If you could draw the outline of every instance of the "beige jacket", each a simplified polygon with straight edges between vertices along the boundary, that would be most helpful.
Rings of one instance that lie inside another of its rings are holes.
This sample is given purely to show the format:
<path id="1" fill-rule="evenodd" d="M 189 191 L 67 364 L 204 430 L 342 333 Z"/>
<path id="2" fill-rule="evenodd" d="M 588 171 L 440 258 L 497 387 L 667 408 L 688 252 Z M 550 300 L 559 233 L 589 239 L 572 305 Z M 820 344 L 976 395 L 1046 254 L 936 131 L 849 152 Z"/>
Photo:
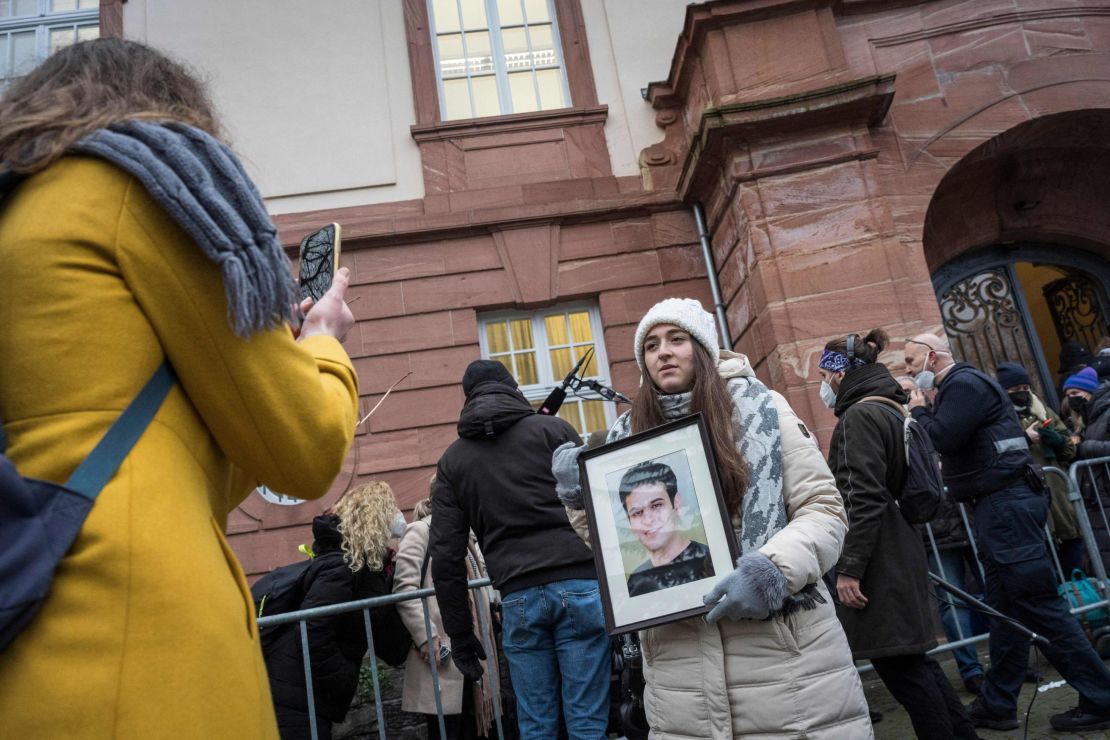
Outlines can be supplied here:
<path id="1" fill-rule="evenodd" d="M 811 610 L 763 621 L 725 619 L 711 626 L 698 616 L 640 632 L 646 682 L 645 699 L 652 738 L 656 740 L 750 738 L 825 738 L 838 740 L 874 737 L 862 688 L 845 636 L 820 576 L 836 564 L 847 529 L 847 519 L 835 481 L 813 437 L 782 396 L 772 390 L 779 418 L 784 470 L 783 490 L 790 522 L 759 550 L 782 570 L 792 594 L 815 582 L 826 602 Z M 725 378 L 754 375 L 745 356 L 722 351 L 721 375 Z M 567 510 L 575 529 L 588 542 L 585 512 Z"/>
<path id="2" fill-rule="evenodd" d="M 436 707 L 431 666 L 421 657 L 419 649 L 428 639 L 421 600 L 411 600 L 398 603 L 397 609 L 415 645 L 410 651 L 406 662 L 402 695 L 402 707 L 404 711 L 425 714 L 436 714 Z M 430 557 L 422 583 L 420 574 L 428 547 L 431 517 L 410 523 L 398 547 L 394 577 L 394 594 L 433 587 Z M 443 712 L 448 715 L 462 713 L 464 678 L 450 659 L 437 665 Z M 433 596 L 426 599 L 433 636 L 438 636 L 444 644 L 451 645 L 444 629 L 437 601 Z M 493 590 L 487 587 L 475 593 L 482 611 L 482 621 L 486 627 L 490 645 L 494 644 L 492 634 L 488 634 L 492 624 L 489 606 Z M 485 578 L 484 563 L 476 544 L 472 544 L 468 565 L 468 579 Z M 474 614 L 476 629 L 479 624 L 478 615 Z M 490 666 L 484 661 L 483 666 L 488 673 Z M 493 671 L 497 670 L 496 661 L 492 661 Z"/>

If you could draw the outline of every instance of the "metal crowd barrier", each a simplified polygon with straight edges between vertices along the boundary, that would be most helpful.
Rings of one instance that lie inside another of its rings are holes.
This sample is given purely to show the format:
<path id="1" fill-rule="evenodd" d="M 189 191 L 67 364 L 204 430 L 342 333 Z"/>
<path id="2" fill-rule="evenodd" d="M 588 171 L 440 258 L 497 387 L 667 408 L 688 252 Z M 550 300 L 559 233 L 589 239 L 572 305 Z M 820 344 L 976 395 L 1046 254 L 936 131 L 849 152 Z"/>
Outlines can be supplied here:
<path id="1" fill-rule="evenodd" d="M 1097 609 L 1110 607 L 1110 584 L 1082 494 L 1084 482 L 1088 484 L 1092 494 L 1089 499 L 1095 508 L 1103 526 L 1110 537 L 1110 523 L 1103 497 L 1110 497 L 1110 490 L 1106 490 L 1106 482 L 1110 480 L 1110 456 L 1074 462 L 1067 472 L 1057 467 L 1043 467 L 1045 474 L 1062 480 L 1067 485 L 1068 497 L 1074 509 L 1089 561 L 1087 576 L 1095 579 L 1101 598 L 1097 601 L 1070 609 L 1076 615 Z M 957 505 L 972 555 L 970 559 L 978 569 L 981 583 L 985 585 L 986 577 L 981 562 L 969 511 L 962 503 Z M 958 640 L 943 642 L 928 653 L 934 655 L 989 640 L 989 633 L 978 635 L 964 635 L 959 619 L 954 619 Z M 924 528 L 930 556 L 937 567 L 934 574 L 949 582 L 951 574 L 946 573 L 932 526 L 927 523 Z M 1069 574 L 1064 573 L 1050 530 L 1046 523 L 1045 534 L 1059 585 L 1071 580 Z M 953 609 L 967 608 L 962 600 L 937 589 L 937 596 Z M 869 662 L 860 666 L 861 673 L 873 670 Z M 1103 476 L 1100 490 L 1098 476 L 1099 472 Z M 942 616 L 945 607 L 941 604 Z"/>
<path id="2" fill-rule="evenodd" d="M 432 629 L 427 600 L 436 596 L 433 588 L 427 588 L 275 615 L 258 619 L 259 628 L 297 622 L 300 635 L 305 678 L 311 740 L 318 740 L 313 683 L 307 624 L 307 620 L 362 610 L 367 639 L 379 740 L 387 740 L 376 654 L 370 612 L 373 608 L 419 599 L 422 605 L 426 638 L 431 643 Z M 469 582 L 467 587 L 474 592 L 479 620 L 479 625 L 486 655 L 490 656 L 484 680 L 492 680 L 491 690 L 494 706 L 494 715 L 498 740 L 504 740 L 500 694 L 500 678 L 496 665 L 490 665 L 496 654 L 490 642 L 492 632 L 486 618 L 490 611 L 488 587 L 492 584 L 488 578 Z M 447 736 L 439 681 L 437 656 L 432 655 L 430 662 L 440 738 L 445 740 Z"/>
<path id="3" fill-rule="evenodd" d="M 387 739 L 370 613 L 373 608 L 417 599 L 421 601 L 427 640 L 431 641 L 432 631 L 427 599 L 434 596 L 434 589 L 429 588 L 266 617 L 258 620 L 259 627 L 297 622 L 300 633 L 312 740 L 318 740 L 307 625 L 308 619 L 362 610 L 366 630 L 379 738 Z M 1110 521 L 1102 496 L 1110 496 L 1110 490 L 1098 490 L 1098 474 L 1105 476 L 1103 480 L 1110 481 L 1110 457 L 1074 462 L 1068 472 L 1056 467 L 1044 467 L 1046 476 L 1056 476 L 1067 484 L 1069 502 L 1073 505 L 1092 571 L 1088 575 L 1096 579 L 1102 599 L 1070 610 L 1075 615 L 1096 609 L 1110 607 L 1110 584 L 1082 494 L 1084 481 L 1096 492 L 1091 498 L 1101 522 L 1110 536 Z M 495 656 L 490 640 L 491 631 L 486 621 L 490 605 L 488 594 L 489 579 L 469 581 L 468 587 L 476 593 L 481 634 L 487 656 Z M 955 619 L 958 640 L 944 642 L 928 653 L 933 655 L 987 641 L 990 634 L 964 635 L 959 619 Z M 963 504 L 957 504 L 970 549 L 983 585 L 986 580 L 968 510 Z M 494 682 L 491 688 L 498 739 L 504 740 L 500 694 L 500 678 L 496 667 L 490 666 L 485 675 Z M 430 662 L 440 738 L 446 738 L 437 662 L 434 657 Z M 930 525 L 926 523 L 925 532 L 937 571 L 936 575 L 947 581 L 951 577 L 945 571 L 936 538 Z M 1045 532 L 1059 584 L 1071 579 L 1064 573 L 1049 529 L 1046 524 Z M 965 608 L 957 597 L 937 592 L 940 598 L 946 600 L 952 609 Z M 859 667 L 861 674 L 873 669 L 869 662 Z"/>

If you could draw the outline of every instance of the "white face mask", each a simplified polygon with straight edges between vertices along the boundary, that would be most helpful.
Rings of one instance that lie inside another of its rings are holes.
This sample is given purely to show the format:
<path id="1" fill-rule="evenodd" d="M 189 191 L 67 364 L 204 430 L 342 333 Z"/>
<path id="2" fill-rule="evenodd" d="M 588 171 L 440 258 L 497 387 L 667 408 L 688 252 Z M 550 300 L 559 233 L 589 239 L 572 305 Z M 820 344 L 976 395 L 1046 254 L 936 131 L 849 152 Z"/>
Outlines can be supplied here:
<path id="1" fill-rule="evenodd" d="M 405 534 L 407 526 L 405 518 L 401 512 L 397 512 L 391 523 L 391 528 L 390 532 L 392 537 L 399 538 Z"/>
<path id="2" fill-rule="evenodd" d="M 933 389 L 935 384 L 935 372 L 928 370 L 923 370 L 914 377 L 915 384 L 920 391 L 929 391 Z"/>
<path id="3" fill-rule="evenodd" d="M 833 409 L 836 403 L 837 395 L 828 382 L 823 380 L 819 389 L 819 393 L 821 400 L 828 408 Z"/>

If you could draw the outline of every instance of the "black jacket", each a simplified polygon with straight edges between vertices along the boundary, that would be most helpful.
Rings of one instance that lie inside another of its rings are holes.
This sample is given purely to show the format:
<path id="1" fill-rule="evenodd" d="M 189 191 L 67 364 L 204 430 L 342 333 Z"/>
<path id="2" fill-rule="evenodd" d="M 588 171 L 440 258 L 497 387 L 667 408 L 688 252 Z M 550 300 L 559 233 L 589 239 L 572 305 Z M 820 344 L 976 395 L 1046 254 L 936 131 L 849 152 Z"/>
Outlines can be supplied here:
<path id="1" fill-rule="evenodd" d="M 873 363 L 849 370 L 842 380 L 834 410 L 839 419 L 831 440 L 829 462 L 846 505 L 849 527 L 836 573 L 860 579 L 860 589 L 869 602 L 861 611 L 837 604 L 837 612 L 856 659 L 923 653 L 935 646 L 925 550 L 915 529 L 906 522 L 895 502 L 907 473 L 902 423 L 891 406 L 879 401 L 862 401 L 866 397 L 883 397 L 902 405 L 907 397 L 884 365 Z"/>
<path id="2" fill-rule="evenodd" d="M 1110 457 L 1110 382 L 1103 382 L 1094 392 L 1085 409 L 1084 418 L 1085 424 L 1081 441 L 1077 448 L 1077 459 L 1089 459 L 1103 457 Z"/>
<path id="3" fill-rule="evenodd" d="M 1011 401 L 997 381 L 966 363 L 957 363 L 941 381 L 932 412 L 920 407 L 913 410 L 913 416 L 927 431 L 942 459 L 944 481 L 952 498 L 957 501 L 968 502 L 1015 484 L 1032 464 L 1027 438 Z"/>
<path id="4" fill-rule="evenodd" d="M 1089 401 L 1084 414 L 1085 424 L 1082 439 L 1077 447 L 1077 460 L 1086 460 L 1110 456 L 1110 382 L 1104 382 L 1098 387 Z M 1090 522 L 1105 566 L 1110 570 L 1110 532 L 1107 531 L 1095 497 L 1101 497 L 1102 506 L 1110 510 L 1110 476 L 1105 465 L 1096 465 L 1082 473 L 1079 479 Z"/>
<path id="5" fill-rule="evenodd" d="M 368 646 L 362 610 L 311 620 L 307 623 L 316 710 L 316 714 L 335 722 L 343 722 L 357 687 L 360 668 Z M 337 515 L 325 515 L 313 519 L 315 557 L 305 575 L 305 593 L 300 609 L 307 609 L 388 594 L 392 592 L 385 570 L 373 571 L 364 568 L 357 573 L 352 572 L 343 558 Z M 277 636 L 266 658 L 274 704 L 304 711 L 308 710 L 299 622 Z M 395 608 L 390 605 L 371 609 L 371 617 L 375 646 L 379 658 L 394 666 L 404 663 L 412 642 Z"/>
<path id="6" fill-rule="evenodd" d="M 469 533 L 472 529 L 484 554 L 491 581 L 504 594 L 527 587 L 568 579 L 597 577 L 591 552 L 573 530 L 556 492 L 551 466 L 553 450 L 566 441 L 581 442 L 575 430 L 560 418 L 536 414 L 519 390 L 499 382 L 489 381 L 476 385 L 468 398 L 458 423 L 459 438 L 445 451 L 438 464 L 432 499 L 433 507 L 430 547 L 434 584 L 446 631 L 453 639 L 473 630 L 467 599 L 464 560 Z"/>

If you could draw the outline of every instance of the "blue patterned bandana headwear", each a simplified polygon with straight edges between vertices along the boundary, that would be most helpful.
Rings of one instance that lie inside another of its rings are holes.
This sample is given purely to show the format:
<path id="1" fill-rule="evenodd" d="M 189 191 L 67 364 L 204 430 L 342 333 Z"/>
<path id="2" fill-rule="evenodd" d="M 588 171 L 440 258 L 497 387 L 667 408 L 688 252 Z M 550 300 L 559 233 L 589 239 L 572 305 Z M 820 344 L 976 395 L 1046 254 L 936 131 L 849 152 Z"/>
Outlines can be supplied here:
<path id="1" fill-rule="evenodd" d="M 826 349 L 822 354 L 818 364 L 819 369 L 827 370 L 833 372 L 847 371 L 850 367 L 858 367 L 867 363 L 858 357 L 853 358 L 850 362 L 846 354 Z"/>

